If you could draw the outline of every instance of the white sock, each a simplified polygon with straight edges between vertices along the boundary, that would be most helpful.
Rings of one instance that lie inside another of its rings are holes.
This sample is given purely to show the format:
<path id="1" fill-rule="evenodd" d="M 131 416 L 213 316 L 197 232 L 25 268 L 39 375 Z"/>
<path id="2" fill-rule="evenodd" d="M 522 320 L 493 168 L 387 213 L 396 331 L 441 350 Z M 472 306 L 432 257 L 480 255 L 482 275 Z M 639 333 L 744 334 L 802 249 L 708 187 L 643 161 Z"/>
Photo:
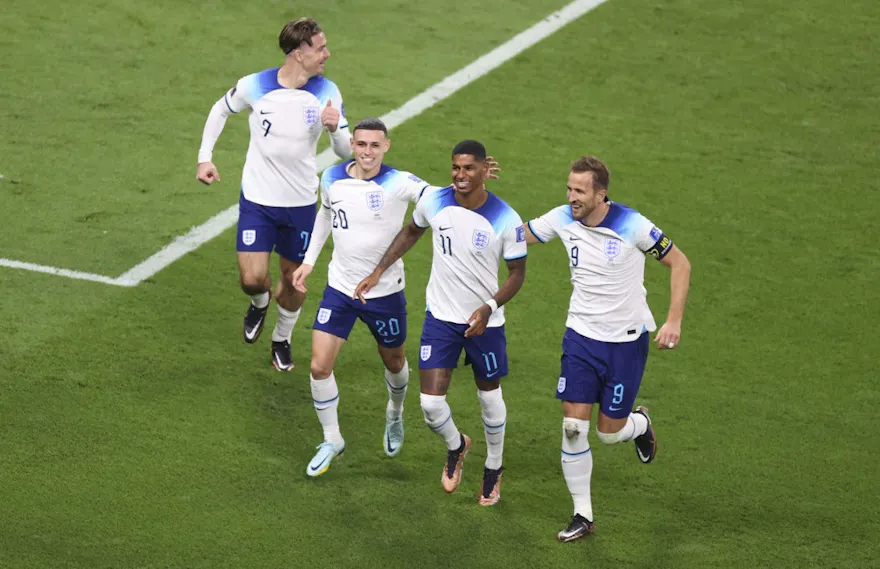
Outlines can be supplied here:
<path id="1" fill-rule="evenodd" d="M 259 294 L 251 295 L 251 301 L 254 306 L 258 308 L 264 308 L 269 305 L 270 299 L 270 295 L 268 291 Z"/>
<path id="2" fill-rule="evenodd" d="M 565 418 L 563 422 L 562 450 L 561 459 L 563 474 L 574 503 L 574 514 L 578 514 L 593 522 L 593 515 L 590 488 L 593 458 L 588 439 L 589 421 L 570 418 Z"/>
<path id="3" fill-rule="evenodd" d="M 301 312 L 301 308 L 294 311 L 289 311 L 278 305 L 278 318 L 272 336 L 272 341 L 277 342 L 290 341 L 293 328 Z"/>
<path id="4" fill-rule="evenodd" d="M 323 429 L 324 441 L 339 444 L 343 441 L 340 431 L 337 412 L 339 396 L 335 375 L 331 372 L 328 378 L 321 380 L 317 380 L 310 375 L 311 390 L 314 406 Z"/>
<path id="5" fill-rule="evenodd" d="M 620 442 L 628 442 L 643 434 L 647 431 L 648 422 L 646 417 L 640 413 L 631 413 L 626 423 L 619 433 L 619 437 Z"/>
<path id="6" fill-rule="evenodd" d="M 386 368 L 384 374 L 389 397 L 386 409 L 386 420 L 391 421 L 398 420 L 402 417 L 403 407 L 407 389 L 409 375 L 408 362 L 405 360 L 403 364 L 403 368 L 395 374 Z"/>
<path id="7" fill-rule="evenodd" d="M 445 440 L 449 450 L 455 450 L 461 447 L 461 435 L 452 418 L 451 410 L 447 402 L 445 395 L 431 395 L 420 393 L 420 401 L 426 423 L 431 429 Z"/>
<path id="8" fill-rule="evenodd" d="M 501 387 L 491 391 L 478 391 L 478 397 L 482 411 L 482 416 L 487 447 L 487 456 L 484 467 L 495 470 L 501 469 L 506 419 L 506 406 L 502 394 Z"/>

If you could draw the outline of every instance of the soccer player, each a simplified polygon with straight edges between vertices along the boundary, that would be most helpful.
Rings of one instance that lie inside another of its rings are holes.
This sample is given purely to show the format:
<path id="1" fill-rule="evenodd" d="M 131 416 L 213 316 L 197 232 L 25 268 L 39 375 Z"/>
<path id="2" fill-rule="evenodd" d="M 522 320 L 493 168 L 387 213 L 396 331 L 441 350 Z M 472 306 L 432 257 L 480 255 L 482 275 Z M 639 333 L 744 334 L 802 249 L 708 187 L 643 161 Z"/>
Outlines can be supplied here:
<path id="1" fill-rule="evenodd" d="M 644 283 L 645 254 L 650 255 L 671 269 L 670 302 L 667 319 L 653 340 L 662 349 L 673 349 L 678 344 L 690 277 L 690 264 L 686 257 L 661 230 L 638 212 L 608 199 L 609 170 L 597 157 L 585 156 L 572 163 L 567 184 L 568 205 L 560 206 L 524 226 L 527 244 L 543 243 L 559 236 L 569 260 L 573 288 L 562 346 L 561 371 L 557 386 L 557 398 L 561 399 L 564 414 L 561 458 L 563 474 L 574 502 L 574 514 L 569 525 L 556 535 L 563 543 L 580 538 L 594 531 L 590 484 L 593 462 L 588 436 L 593 404 L 599 404 L 599 415 L 596 427 L 598 437 L 605 444 L 634 441 L 638 458 L 643 463 L 650 463 L 657 453 L 657 443 L 647 408 L 640 406 L 632 410 L 644 372 L 649 348 L 649 333 L 657 328 L 647 303 Z"/>
<path id="2" fill-rule="evenodd" d="M 463 461 L 471 445 L 471 439 L 456 428 L 446 396 L 452 373 L 463 349 L 466 354 L 465 363 L 471 365 L 478 392 L 487 443 L 487 455 L 479 504 L 488 506 L 499 502 L 502 476 L 502 459 L 506 410 L 499 382 L 508 372 L 503 305 L 517 293 L 525 280 L 526 242 L 519 215 L 501 199 L 487 191 L 484 184 L 489 172 L 485 147 L 477 141 L 465 140 L 455 146 L 452 153 L 452 185 L 442 188 L 429 188 L 417 203 L 411 223 L 400 231 L 371 274 L 356 287 L 355 294 L 363 302 L 397 260 L 414 245 L 430 225 L 433 235 L 433 262 L 427 290 L 427 311 L 421 338 L 420 359 L 420 401 L 426 424 L 446 441 L 447 457 L 440 481 L 446 493 L 455 491 L 461 480 Z M 502 258 L 507 262 L 508 276 L 499 289 L 498 267 Z"/>
<path id="3" fill-rule="evenodd" d="M 335 84 L 321 75 L 329 55 L 325 34 L 313 19 L 303 18 L 288 23 L 279 34 L 279 45 L 285 56 L 284 65 L 243 77 L 212 108 L 207 119 L 198 156 L 197 179 L 206 184 L 221 180 L 212 159 L 212 152 L 229 115 L 248 109 L 250 141 L 242 176 L 237 233 L 237 247 L 241 289 L 252 298 L 243 323 L 244 340 L 248 343 L 256 342 L 263 328 L 272 292 L 268 260 L 273 249 L 278 253 L 282 276 L 275 291 L 279 317 L 272 335 L 272 364 L 279 371 L 290 371 L 294 366 L 290 348 L 290 338 L 305 296 L 293 287 L 291 276 L 303 259 L 314 226 L 318 183 L 316 160 L 316 147 L 323 128 L 329 131 L 332 149 L 342 159 L 350 156 L 350 135 L 339 90 Z"/>

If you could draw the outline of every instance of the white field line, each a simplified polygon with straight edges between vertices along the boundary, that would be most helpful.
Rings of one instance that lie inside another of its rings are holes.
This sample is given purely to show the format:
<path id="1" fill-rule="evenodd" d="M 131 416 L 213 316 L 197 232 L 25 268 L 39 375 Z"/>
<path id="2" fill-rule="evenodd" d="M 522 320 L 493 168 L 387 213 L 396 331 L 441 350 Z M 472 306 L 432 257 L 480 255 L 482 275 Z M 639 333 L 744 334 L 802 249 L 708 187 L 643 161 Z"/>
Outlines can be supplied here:
<path id="1" fill-rule="evenodd" d="M 449 97 L 461 89 L 492 71 L 514 57 L 608 0 L 575 0 L 453 74 L 448 76 L 411 99 L 400 107 L 380 117 L 389 129 L 395 128 Z M 176 238 L 164 248 L 115 279 L 89 274 L 90 280 L 107 279 L 111 285 L 134 286 L 159 272 L 169 265 L 235 225 L 238 217 L 238 205 L 235 204 L 198 226 L 194 227 L 186 234 Z M 316 157 L 319 172 L 333 164 L 339 159 L 329 148 Z M 73 276 L 74 271 L 65 271 L 74 278 L 87 278 Z"/>
<path id="2" fill-rule="evenodd" d="M 93 281 L 113 285 L 120 285 L 117 279 L 101 275 L 36 264 L 28 263 L 4 258 L 0 258 L 0 266 L 18 269 L 44 273 L 76 279 Z M 132 284 L 126 286 L 134 286 Z"/>

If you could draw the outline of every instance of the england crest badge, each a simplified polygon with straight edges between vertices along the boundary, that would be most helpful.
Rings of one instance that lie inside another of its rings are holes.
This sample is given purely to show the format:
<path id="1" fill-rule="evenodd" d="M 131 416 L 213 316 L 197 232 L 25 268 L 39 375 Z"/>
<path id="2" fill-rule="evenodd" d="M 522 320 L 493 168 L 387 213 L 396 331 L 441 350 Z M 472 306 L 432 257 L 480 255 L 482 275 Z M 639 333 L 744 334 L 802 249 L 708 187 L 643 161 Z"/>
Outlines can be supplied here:
<path id="1" fill-rule="evenodd" d="M 315 125 L 319 120 L 319 107 L 303 107 L 303 118 L 305 123 L 310 126 Z"/>
<path id="2" fill-rule="evenodd" d="M 244 245 L 249 246 L 254 244 L 256 240 L 256 230 L 242 230 L 242 241 Z"/>
<path id="3" fill-rule="evenodd" d="M 621 250 L 621 242 L 619 239 L 611 238 L 605 238 L 605 253 L 608 258 L 612 259 L 618 256 Z"/>
<path id="4" fill-rule="evenodd" d="M 326 324 L 329 320 L 332 313 L 332 309 L 320 308 L 317 317 L 317 321 L 321 324 Z"/>
<path id="5" fill-rule="evenodd" d="M 366 197 L 368 208 L 372 211 L 378 211 L 383 207 L 384 203 L 384 194 L 382 190 L 376 190 L 367 192 Z"/>
<path id="6" fill-rule="evenodd" d="M 420 357 L 422 361 L 427 361 L 430 359 L 432 351 L 432 345 L 422 345 L 420 349 Z"/>
<path id="7" fill-rule="evenodd" d="M 483 230 L 474 230 L 472 241 L 475 248 L 480 249 L 485 249 L 488 245 L 490 240 L 488 232 Z"/>

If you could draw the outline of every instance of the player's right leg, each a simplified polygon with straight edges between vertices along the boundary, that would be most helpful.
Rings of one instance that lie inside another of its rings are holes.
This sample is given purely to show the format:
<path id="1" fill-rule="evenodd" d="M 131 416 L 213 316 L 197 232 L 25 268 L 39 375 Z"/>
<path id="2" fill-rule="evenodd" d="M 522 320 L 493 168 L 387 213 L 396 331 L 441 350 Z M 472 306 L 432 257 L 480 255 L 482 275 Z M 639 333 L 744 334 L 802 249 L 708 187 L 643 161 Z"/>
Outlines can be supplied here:
<path id="1" fill-rule="evenodd" d="M 435 319 L 431 313 L 427 311 L 420 343 L 420 401 L 426 424 L 446 442 L 447 456 L 441 477 L 441 484 L 447 493 L 453 492 L 460 485 L 464 459 L 471 446 L 471 438 L 459 432 L 453 420 L 451 410 L 446 400 L 446 395 L 452 374 L 462 350 L 464 338 L 463 334 L 467 326 L 450 323 Z"/>
<path id="2" fill-rule="evenodd" d="M 243 323 L 243 338 L 248 343 L 255 343 L 262 332 L 271 296 L 271 282 L 269 274 L 269 256 L 275 245 L 276 229 L 266 207 L 246 200 L 242 194 L 240 198 L 237 232 L 237 257 L 240 275 L 241 289 L 252 298 Z"/>
<path id="3" fill-rule="evenodd" d="M 356 313 L 352 308 L 352 301 L 347 296 L 328 286 L 324 292 L 313 327 L 310 384 L 314 406 L 323 430 L 323 442 L 317 447 L 318 451 L 306 468 L 307 475 L 314 477 L 321 475 L 328 470 L 333 459 L 345 450 L 345 443 L 339 427 L 338 416 L 339 394 L 334 369 L 336 359 L 356 320 Z"/>
<path id="4" fill-rule="evenodd" d="M 362 305 L 359 317 L 367 324 L 377 343 L 379 354 L 384 364 L 384 376 L 388 393 L 388 402 L 386 406 L 386 425 L 383 437 L 383 449 L 388 457 L 394 457 L 400 452 L 404 439 L 403 406 L 406 395 L 409 377 L 409 370 L 404 347 L 407 334 L 407 315 L 405 294 L 401 291 L 390 295 L 368 299 L 366 305 Z"/>
<path id="5" fill-rule="evenodd" d="M 557 533 L 557 539 L 564 542 L 576 540 L 595 531 L 590 488 L 593 465 L 593 457 L 588 439 L 592 407 L 601 397 L 602 383 L 598 369 L 603 365 L 591 353 L 588 339 L 568 328 L 563 338 L 561 368 L 556 397 L 563 402 L 561 465 L 565 481 L 573 500 L 573 515 L 567 527 Z"/>

